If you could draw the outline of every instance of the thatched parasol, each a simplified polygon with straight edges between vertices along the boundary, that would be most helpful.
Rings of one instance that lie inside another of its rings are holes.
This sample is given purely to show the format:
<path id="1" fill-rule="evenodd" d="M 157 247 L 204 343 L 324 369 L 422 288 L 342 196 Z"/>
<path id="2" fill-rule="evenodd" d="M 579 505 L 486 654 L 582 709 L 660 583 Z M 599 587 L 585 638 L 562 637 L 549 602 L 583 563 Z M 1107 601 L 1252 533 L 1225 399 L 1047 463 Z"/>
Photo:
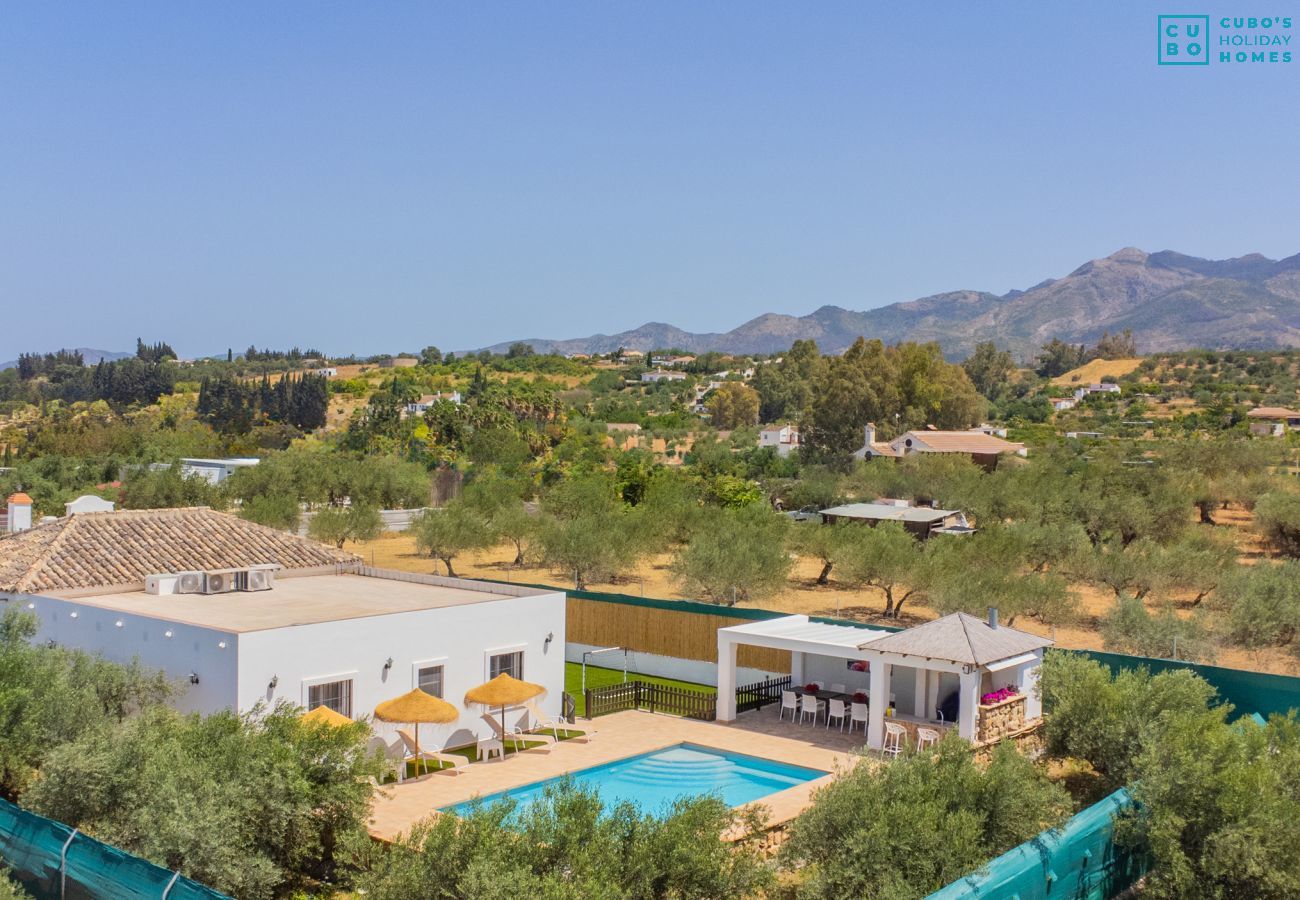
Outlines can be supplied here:
<path id="1" fill-rule="evenodd" d="M 452 722 L 459 718 L 459 712 L 451 704 L 420 689 L 416 688 L 407 693 L 377 705 L 373 716 L 378 720 L 393 723 L 412 723 L 415 727 L 415 750 L 419 766 L 419 723 L 443 724 Z"/>
<path id="2" fill-rule="evenodd" d="M 465 695 L 465 703 L 475 703 L 490 707 L 499 707 L 501 711 L 500 726 L 502 731 L 501 738 L 505 739 L 505 707 L 516 706 L 547 692 L 545 688 L 539 685 L 523 681 L 503 672 L 488 682 L 471 689 Z"/>
<path id="3" fill-rule="evenodd" d="M 352 725 L 355 721 L 328 707 L 322 705 L 302 714 L 300 720 L 305 723 L 327 725 L 337 727 Z"/>

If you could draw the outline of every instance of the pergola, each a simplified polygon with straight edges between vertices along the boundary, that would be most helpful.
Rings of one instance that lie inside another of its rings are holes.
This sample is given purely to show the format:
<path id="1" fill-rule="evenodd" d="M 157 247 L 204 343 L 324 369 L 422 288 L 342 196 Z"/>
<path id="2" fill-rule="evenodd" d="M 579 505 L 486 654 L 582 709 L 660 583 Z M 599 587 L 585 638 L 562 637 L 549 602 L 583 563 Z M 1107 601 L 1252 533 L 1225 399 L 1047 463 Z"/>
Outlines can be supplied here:
<path id="1" fill-rule="evenodd" d="M 791 651 L 792 685 L 812 680 L 845 684 L 848 690 L 865 690 L 871 698 L 866 741 L 873 750 L 882 747 L 887 714 L 910 724 L 952 726 L 952 721 L 941 721 L 940 709 L 956 692 L 958 711 L 956 725 L 960 736 L 973 741 L 980 737 L 979 718 L 983 714 L 1013 724 L 1041 718 L 1041 702 L 1035 690 L 1044 649 L 1052 644 L 1051 640 L 997 624 L 996 611 L 991 610 L 989 622 L 961 612 L 900 632 L 814 622 L 806 616 L 797 615 L 723 628 L 718 630 L 718 721 L 733 721 L 736 716 L 736 673 L 737 647 L 743 644 Z M 1012 708 L 979 705 L 982 695 L 1004 686 L 1016 687 L 1016 695 L 1005 702 Z M 886 714 L 893 699 L 897 698 L 894 711 Z"/>

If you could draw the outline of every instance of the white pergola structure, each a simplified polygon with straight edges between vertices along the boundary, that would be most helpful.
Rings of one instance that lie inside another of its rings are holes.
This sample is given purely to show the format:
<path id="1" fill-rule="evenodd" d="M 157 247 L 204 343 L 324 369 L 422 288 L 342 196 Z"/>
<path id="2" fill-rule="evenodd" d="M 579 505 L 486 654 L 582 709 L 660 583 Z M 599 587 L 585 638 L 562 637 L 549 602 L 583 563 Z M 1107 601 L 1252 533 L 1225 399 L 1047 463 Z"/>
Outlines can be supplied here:
<path id="1" fill-rule="evenodd" d="M 814 622 L 802 614 L 718 629 L 718 721 L 733 721 L 736 716 L 736 673 L 737 647 L 742 644 L 791 651 L 792 684 L 816 681 L 845 684 L 848 691 L 865 690 L 871 699 L 866 743 L 875 750 L 883 745 L 885 714 L 894 696 L 900 698 L 893 715 L 909 723 L 953 725 L 939 720 L 939 707 L 955 690 L 958 700 L 957 729 L 964 739 L 976 741 L 981 694 L 1013 684 L 1023 698 L 1025 720 L 1041 717 L 1041 702 L 1035 689 L 1045 648 L 1052 644 L 1051 640 L 997 624 L 996 612 L 991 610 L 989 622 L 961 612 L 900 632 Z M 855 671 L 854 663 L 866 663 L 869 672 Z"/>

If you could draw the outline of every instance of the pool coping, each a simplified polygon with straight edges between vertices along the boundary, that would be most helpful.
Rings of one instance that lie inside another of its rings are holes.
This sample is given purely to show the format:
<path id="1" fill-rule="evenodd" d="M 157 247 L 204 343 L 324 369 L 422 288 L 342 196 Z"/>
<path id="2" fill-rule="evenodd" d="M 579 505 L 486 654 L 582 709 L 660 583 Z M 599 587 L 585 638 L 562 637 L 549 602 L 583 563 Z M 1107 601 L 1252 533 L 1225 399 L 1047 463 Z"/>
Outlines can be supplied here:
<path id="1" fill-rule="evenodd" d="M 817 744 L 818 729 L 769 734 L 732 723 L 711 723 L 643 711 L 626 711 L 578 723 L 597 732 L 591 742 L 562 741 L 549 753 L 527 750 L 504 759 L 471 764 L 465 774 L 454 776 L 445 771 L 385 786 L 375 798 L 369 830 L 378 839 L 391 840 L 408 831 L 417 822 L 443 813 L 438 810 L 468 801 L 476 795 L 485 796 L 638 755 L 659 751 L 685 742 L 723 753 L 735 753 L 830 773 L 735 807 L 739 812 L 762 806 L 766 811 L 768 828 L 790 821 L 811 803 L 813 794 L 863 758 L 854 752 Z"/>

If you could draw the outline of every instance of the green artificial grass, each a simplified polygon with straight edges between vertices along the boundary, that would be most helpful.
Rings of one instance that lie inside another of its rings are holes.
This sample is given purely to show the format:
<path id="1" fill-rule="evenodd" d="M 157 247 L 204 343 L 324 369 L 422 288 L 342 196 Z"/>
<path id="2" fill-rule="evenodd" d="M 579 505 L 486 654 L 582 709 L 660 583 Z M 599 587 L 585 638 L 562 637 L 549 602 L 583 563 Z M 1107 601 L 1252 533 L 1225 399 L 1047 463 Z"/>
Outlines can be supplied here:
<path id="1" fill-rule="evenodd" d="M 570 662 L 566 664 L 565 691 L 576 698 L 576 716 L 585 716 L 585 698 L 582 691 L 582 664 Z M 608 687 L 623 683 L 623 669 L 613 669 L 595 666 L 589 663 L 587 667 L 586 685 L 590 689 Z M 715 691 L 713 686 L 670 679 L 636 673 L 628 670 L 627 681 L 639 680 L 645 682 L 698 691 Z"/>
<path id="2" fill-rule="evenodd" d="M 527 741 L 509 740 L 504 743 L 505 753 L 507 755 L 544 745 L 546 741 Z M 478 762 L 477 749 L 476 744 L 444 751 L 445 753 L 461 756 L 472 762 Z"/>

